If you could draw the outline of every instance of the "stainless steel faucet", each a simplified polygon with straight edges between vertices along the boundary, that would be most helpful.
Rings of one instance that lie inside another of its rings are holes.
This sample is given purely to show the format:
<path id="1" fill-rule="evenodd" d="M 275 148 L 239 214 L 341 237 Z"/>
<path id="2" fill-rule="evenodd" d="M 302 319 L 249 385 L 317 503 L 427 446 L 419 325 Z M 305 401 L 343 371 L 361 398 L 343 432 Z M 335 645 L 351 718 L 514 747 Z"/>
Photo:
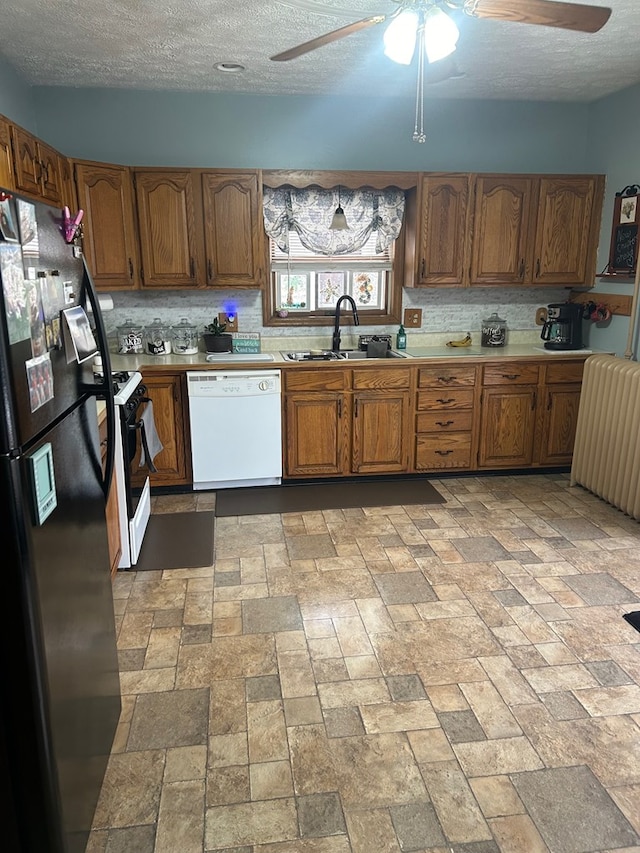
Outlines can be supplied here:
<path id="1" fill-rule="evenodd" d="M 359 320 L 356 303 L 350 295 L 344 294 L 337 300 L 335 311 L 335 321 L 332 342 L 332 351 L 337 353 L 340 349 L 340 330 L 339 326 L 340 322 L 341 305 L 345 301 L 349 303 L 351 307 L 353 316 L 353 325 L 359 325 Z"/>

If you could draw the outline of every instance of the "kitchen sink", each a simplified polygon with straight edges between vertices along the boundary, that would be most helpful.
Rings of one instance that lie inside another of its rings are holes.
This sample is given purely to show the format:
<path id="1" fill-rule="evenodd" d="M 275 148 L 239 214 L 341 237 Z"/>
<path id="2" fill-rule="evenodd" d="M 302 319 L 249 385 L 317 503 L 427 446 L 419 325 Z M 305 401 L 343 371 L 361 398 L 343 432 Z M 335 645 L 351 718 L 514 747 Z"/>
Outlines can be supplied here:
<path id="1" fill-rule="evenodd" d="M 405 358 L 410 357 L 406 354 L 389 348 L 384 354 L 377 356 L 370 356 L 366 351 L 360 350 L 344 350 L 339 353 L 340 357 L 347 360 L 383 359 L 394 358 Z"/>
<path id="2" fill-rule="evenodd" d="M 399 352 L 395 350 L 387 350 L 383 355 L 377 356 L 369 356 L 367 352 L 363 350 L 342 350 L 337 353 L 330 350 L 325 351 L 317 350 L 309 351 L 285 352 L 281 353 L 286 361 L 294 361 L 298 362 L 307 361 L 327 361 L 360 360 L 382 360 L 390 358 L 409 358 L 407 354 Z"/>

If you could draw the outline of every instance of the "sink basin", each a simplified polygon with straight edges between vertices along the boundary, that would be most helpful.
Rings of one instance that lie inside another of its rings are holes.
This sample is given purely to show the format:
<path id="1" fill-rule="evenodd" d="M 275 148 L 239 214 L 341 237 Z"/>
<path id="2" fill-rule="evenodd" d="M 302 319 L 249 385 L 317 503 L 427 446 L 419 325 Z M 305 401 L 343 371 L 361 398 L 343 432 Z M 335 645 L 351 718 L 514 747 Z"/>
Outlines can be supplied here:
<path id="1" fill-rule="evenodd" d="M 367 352 L 362 350 L 342 350 L 337 353 L 329 350 L 324 351 L 316 350 L 310 351 L 286 352 L 281 353 L 286 361 L 297 361 L 295 362 L 308 361 L 365 360 L 382 360 L 390 358 L 405 358 L 410 357 L 406 354 L 394 350 L 387 350 L 384 355 L 376 356 L 368 356 Z"/>
<path id="2" fill-rule="evenodd" d="M 347 360 L 376 360 L 392 358 L 407 358 L 408 356 L 404 353 L 390 349 L 385 352 L 385 355 L 375 356 L 369 356 L 366 351 L 358 350 L 344 350 L 339 353 L 340 357 Z"/>

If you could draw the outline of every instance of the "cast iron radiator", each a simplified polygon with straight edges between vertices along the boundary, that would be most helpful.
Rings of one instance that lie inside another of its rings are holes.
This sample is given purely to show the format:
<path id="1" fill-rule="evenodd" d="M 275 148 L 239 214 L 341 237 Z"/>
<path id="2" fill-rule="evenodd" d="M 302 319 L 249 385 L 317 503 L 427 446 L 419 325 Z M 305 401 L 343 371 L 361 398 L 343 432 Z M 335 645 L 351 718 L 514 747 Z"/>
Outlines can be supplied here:
<path id="1" fill-rule="evenodd" d="M 593 355 L 586 360 L 584 371 L 571 473 L 571 485 L 579 484 L 633 518 L 640 521 L 640 363 L 608 355 Z"/>

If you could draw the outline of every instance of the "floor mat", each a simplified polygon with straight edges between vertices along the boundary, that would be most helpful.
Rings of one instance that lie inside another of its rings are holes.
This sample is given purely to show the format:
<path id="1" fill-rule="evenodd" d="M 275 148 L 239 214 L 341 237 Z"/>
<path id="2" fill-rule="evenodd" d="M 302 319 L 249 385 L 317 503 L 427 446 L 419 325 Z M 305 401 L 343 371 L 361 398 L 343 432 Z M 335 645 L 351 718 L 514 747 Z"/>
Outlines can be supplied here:
<path id="1" fill-rule="evenodd" d="M 445 500 L 427 480 L 412 478 L 407 480 L 342 482 L 329 481 L 311 484 L 289 484 L 278 486 L 247 487 L 218 490 L 216 494 L 216 506 L 215 513 L 217 517 L 296 512 L 363 507 L 420 504 L 440 504 Z"/>
<path id="2" fill-rule="evenodd" d="M 623 615 L 623 618 L 635 629 L 640 632 L 640 611 L 635 611 Z"/>
<path id="3" fill-rule="evenodd" d="M 177 568 L 194 568 L 211 566 L 213 562 L 214 542 L 214 513 L 209 511 L 197 512 L 171 513 L 152 514 L 149 520 L 138 562 L 134 569 L 138 571 L 153 571 Z"/>

